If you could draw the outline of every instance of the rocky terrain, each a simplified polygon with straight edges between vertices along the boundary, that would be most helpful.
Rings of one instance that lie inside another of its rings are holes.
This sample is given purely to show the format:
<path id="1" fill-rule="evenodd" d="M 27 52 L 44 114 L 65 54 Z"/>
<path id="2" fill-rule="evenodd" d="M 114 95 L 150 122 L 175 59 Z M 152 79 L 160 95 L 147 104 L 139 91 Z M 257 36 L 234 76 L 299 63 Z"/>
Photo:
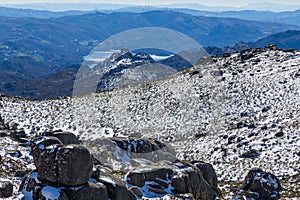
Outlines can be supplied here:
<path id="1" fill-rule="evenodd" d="M 180 171 L 181 175 L 193 173 L 203 174 L 197 182 L 204 180 L 206 186 L 200 190 L 193 184 L 181 180 L 181 184 L 193 187 L 188 191 L 177 189 L 177 195 L 189 193 L 190 197 L 181 197 L 188 199 L 203 199 L 198 191 L 206 191 L 205 194 L 218 195 L 219 189 L 225 199 L 242 199 L 251 196 L 255 199 L 277 198 L 281 189 L 281 199 L 298 199 L 300 192 L 300 154 L 299 150 L 300 140 L 299 128 L 300 92 L 300 51 L 282 50 L 272 44 L 262 49 L 248 49 L 239 53 L 227 54 L 220 58 L 210 58 L 199 60 L 198 65 L 165 78 L 149 83 L 130 85 L 104 92 L 70 98 L 62 98 L 54 100 L 32 101 L 19 98 L 1 96 L 1 115 L 4 121 L 3 129 L 13 129 L 13 133 L 3 135 L 13 135 L 25 134 L 28 139 L 17 142 L 18 137 L 1 137 L 1 158 L 1 180 L 10 180 L 14 183 L 16 199 L 20 198 L 17 189 L 21 184 L 25 171 L 37 168 L 37 173 L 40 174 L 35 155 L 30 152 L 32 147 L 26 143 L 50 131 L 57 130 L 70 131 L 79 136 L 83 143 L 100 163 L 100 171 L 122 177 L 126 171 L 126 188 L 134 188 L 136 197 L 161 197 L 167 194 L 174 195 L 174 179 Z M 147 140 L 170 145 L 169 149 L 156 156 L 163 159 L 154 160 L 146 154 L 132 162 L 132 155 L 127 152 L 135 152 L 137 141 L 152 138 Z M 207 173 L 195 168 L 199 160 L 212 164 L 219 182 L 217 187 L 204 176 Z M 158 166 L 165 166 L 162 181 L 153 185 L 152 171 Z M 35 179 L 40 188 L 47 187 L 36 173 L 32 172 L 26 180 Z M 11 149 L 20 151 L 21 155 L 13 153 L 7 154 Z M 22 184 L 23 190 L 33 192 Z M 70 199 L 70 193 L 64 191 L 65 196 Z M 59 184 L 55 187 L 69 187 L 68 183 L 63 186 Z M 104 170 L 102 163 L 109 163 Z M 81 184 L 89 184 L 86 178 Z M 105 142 L 105 138 L 115 137 L 109 140 Z M 15 130 L 24 128 L 24 132 Z M 135 139 L 130 141 L 129 135 Z M 172 176 L 164 176 L 166 172 Z M 95 185 L 100 180 L 95 179 Z M 256 190 L 264 187 L 263 191 Z M 264 186 L 258 184 L 269 183 Z"/>

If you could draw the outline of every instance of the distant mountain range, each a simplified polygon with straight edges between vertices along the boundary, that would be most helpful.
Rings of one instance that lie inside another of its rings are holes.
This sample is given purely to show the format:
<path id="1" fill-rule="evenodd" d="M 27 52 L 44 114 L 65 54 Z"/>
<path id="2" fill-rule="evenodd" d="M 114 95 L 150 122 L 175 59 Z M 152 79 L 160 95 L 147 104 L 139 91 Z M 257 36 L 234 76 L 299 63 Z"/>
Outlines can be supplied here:
<path id="1" fill-rule="evenodd" d="M 17 17 L 36 18 L 56 18 L 65 16 L 76 15 L 81 15 L 86 14 L 91 12 L 89 11 L 84 11 L 72 10 L 59 12 L 55 12 L 46 10 L 42 10 L 26 9 L 21 9 L 5 7 L 0 7 L 0 16 L 9 17 Z"/>
<path id="2" fill-rule="evenodd" d="M 12 8 L 4 7 L 0 7 L 0 16 L 11 17 L 16 17 L 39 18 L 57 18 L 65 16 L 77 15 L 81 15 L 91 13 L 99 12 L 104 13 L 125 12 L 140 13 L 154 11 L 175 11 L 193 15 L 196 16 L 217 17 L 220 18 L 233 18 L 256 21 L 266 22 L 270 22 L 285 23 L 300 26 L 300 6 L 298 10 L 281 12 L 274 12 L 262 10 L 263 11 L 255 10 L 241 10 L 219 11 L 221 10 L 213 11 L 208 11 L 208 9 L 203 8 L 195 9 L 198 7 L 193 7 L 193 9 L 178 7 L 180 8 L 172 7 L 164 8 L 148 6 L 130 6 L 128 7 L 124 7 L 112 10 L 110 9 L 98 9 L 96 6 L 94 10 L 85 11 L 75 10 L 56 12 L 45 10 L 21 9 Z"/>
<path id="3" fill-rule="evenodd" d="M 278 45 L 280 48 L 285 49 L 294 48 L 292 49 L 300 50 L 300 31 L 288 31 L 280 33 L 279 33 L 268 36 L 267 37 L 257 41 L 251 44 L 254 46 L 260 47 L 265 46 L 271 43 Z"/>
<path id="4" fill-rule="evenodd" d="M 228 18 L 218 18 L 198 16 L 194 16 L 178 12 L 170 11 L 154 11 L 143 13 L 112 13 L 110 14 L 96 13 L 77 16 L 67 16 L 59 18 L 44 19 L 28 18 L 14 18 L 0 17 L 0 26 L 3 27 L 0 31 L 0 59 L 8 58 L 23 55 L 29 55 L 37 60 L 41 60 L 45 62 L 50 60 L 54 65 L 69 64 L 75 64 L 69 61 L 71 60 L 79 62 L 78 56 L 81 57 L 85 55 L 97 44 L 110 36 L 130 29 L 144 27 L 162 27 L 181 32 L 189 36 L 204 46 L 217 46 L 222 47 L 227 45 L 231 46 L 239 42 L 252 42 L 262 38 L 268 35 L 292 29 L 296 30 L 300 29 L 298 26 L 276 23 L 270 23 L 250 21 Z"/>
<path id="5" fill-rule="evenodd" d="M 275 44 L 280 48 L 285 50 L 288 51 L 292 49 L 296 50 L 300 50 L 300 31 L 294 30 L 291 30 L 279 33 L 270 35 L 255 42 L 245 43 L 238 43 L 235 45 L 231 47 L 227 46 L 222 48 L 211 46 L 205 48 L 208 53 L 208 54 L 212 55 L 221 56 L 225 53 L 232 53 L 239 52 L 246 49 L 253 48 L 262 48 L 270 44 Z"/>
<path id="6" fill-rule="evenodd" d="M 159 27 L 168 28 L 186 34 L 204 46 L 208 46 L 207 51 L 212 54 L 221 55 L 225 52 L 232 52 L 242 50 L 246 48 L 259 46 L 262 47 L 270 43 L 275 43 L 284 48 L 292 48 L 299 49 L 298 39 L 299 35 L 299 31 L 293 31 L 272 35 L 283 31 L 294 30 L 300 30 L 298 26 L 279 23 L 251 21 L 231 18 L 221 18 L 200 16 L 196 16 L 180 12 L 165 10 L 140 13 L 130 13 L 126 12 L 108 13 L 98 13 L 100 12 L 86 14 L 80 13 L 77 15 L 68 16 L 69 12 L 58 14 L 46 11 L 41 12 L 54 17 L 44 19 L 21 17 L 0 17 L 0 66 L 0 92 L 10 92 L 14 95 L 21 95 L 30 97 L 27 92 L 32 90 L 32 87 L 36 87 L 38 82 L 49 81 L 54 81 L 53 86 L 57 84 L 53 73 L 60 74 L 69 74 L 65 80 L 73 79 L 76 72 L 72 66 L 70 71 L 69 66 L 82 63 L 84 56 L 88 55 L 91 50 L 102 41 L 117 33 L 131 29 L 143 27 Z M 41 84 L 37 88 L 43 88 L 47 84 Z M 63 90 L 63 92 L 71 90 L 66 85 L 67 90 Z M 168 63 L 175 63 L 169 59 Z M 57 17 L 61 14 L 67 16 Z M 23 95 L 21 89 L 27 94 Z M 237 42 L 241 45 L 234 46 Z"/>
<path id="7" fill-rule="evenodd" d="M 0 5 L 1 6 L 17 8 L 21 8 L 41 10 L 61 11 L 72 10 L 90 11 L 95 9 L 100 10 L 115 10 L 124 8 L 129 7 L 159 7 L 156 5 L 140 6 L 132 4 L 103 3 L 99 4 L 100 3 L 43 3 L 38 3 L 16 4 L 10 4 L 8 3 Z M 160 8 L 184 8 L 201 10 L 206 11 L 218 11 L 216 12 L 225 11 L 233 11 L 248 10 L 269 11 L 273 11 L 277 12 L 284 11 L 291 11 L 295 10 L 300 9 L 300 4 L 295 5 L 279 4 L 274 3 L 270 3 L 264 2 L 266 3 L 252 3 L 245 6 L 236 7 L 224 6 L 210 6 L 194 3 L 189 3 L 165 4 L 159 5 Z"/>

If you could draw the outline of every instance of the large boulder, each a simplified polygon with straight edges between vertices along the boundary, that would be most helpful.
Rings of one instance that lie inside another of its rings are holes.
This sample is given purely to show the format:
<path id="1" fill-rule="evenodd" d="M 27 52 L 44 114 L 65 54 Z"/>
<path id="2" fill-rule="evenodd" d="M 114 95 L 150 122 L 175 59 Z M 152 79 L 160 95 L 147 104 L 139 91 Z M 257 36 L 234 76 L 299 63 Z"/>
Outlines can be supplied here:
<path id="1" fill-rule="evenodd" d="M 83 200 L 87 199 L 92 200 L 96 200 L 100 199 L 107 200 L 108 196 L 106 188 L 103 184 L 99 183 L 94 183 L 90 182 L 90 181 L 82 185 L 74 186 L 55 186 L 51 185 L 47 182 L 42 181 L 38 178 L 38 174 L 35 170 L 25 176 L 19 189 L 20 192 L 24 195 L 24 199 L 42 200 Z"/>
<path id="2" fill-rule="evenodd" d="M 50 182 L 57 185 L 66 185 L 68 186 L 79 185 L 87 183 L 92 173 L 93 163 L 93 159 L 91 154 L 85 147 L 76 145 L 69 145 L 63 146 L 60 140 L 54 137 L 43 137 L 37 139 L 33 142 L 32 149 L 33 158 L 38 171 L 38 176 L 41 180 Z"/>
<path id="3" fill-rule="evenodd" d="M 191 163 L 195 166 L 201 171 L 204 178 L 210 185 L 216 188 L 218 187 L 218 181 L 216 173 L 212 165 L 208 163 L 206 163 L 202 161 L 192 161 Z"/>
<path id="4" fill-rule="evenodd" d="M 56 161 L 57 156 L 57 152 L 62 146 L 62 145 L 61 141 L 54 137 L 40 137 L 42 138 L 35 139 L 32 143 L 32 156 L 33 154 L 34 163 L 38 171 L 38 175 L 41 180 L 45 180 L 54 183 L 58 184 L 58 174 L 57 159 Z"/>
<path id="5" fill-rule="evenodd" d="M 252 196 L 249 198 L 260 199 L 270 199 L 274 200 L 279 199 L 282 188 L 280 183 L 277 177 L 271 173 L 265 172 L 262 170 L 258 168 L 254 168 L 249 171 L 245 179 L 244 184 L 244 190 L 250 192 L 248 193 Z"/>
<path id="6" fill-rule="evenodd" d="M 58 175 L 59 173 L 58 180 L 59 184 L 71 186 L 74 185 L 78 185 L 86 183 L 90 178 L 92 173 L 93 167 L 93 160 L 92 156 L 88 150 L 84 147 L 83 146 L 71 145 L 67 145 L 62 147 L 58 150 L 56 159 L 57 165 Z"/>
<path id="7" fill-rule="evenodd" d="M 145 197 L 162 197 L 169 194 L 176 196 L 188 193 L 192 194 L 194 199 L 212 200 L 220 195 L 220 191 L 216 186 L 212 185 L 207 181 L 205 180 L 204 176 L 209 177 L 205 173 L 211 169 L 202 171 L 197 167 L 191 163 L 179 162 L 173 163 L 165 161 L 162 161 L 146 168 L 138 168 L 129 172 L 126 176 L 127 186 L 129 187 L 136 186 L 142 192 Z M 213 179 L 209 180 L 213 183 L 215 183 L 214 177 Z"/>

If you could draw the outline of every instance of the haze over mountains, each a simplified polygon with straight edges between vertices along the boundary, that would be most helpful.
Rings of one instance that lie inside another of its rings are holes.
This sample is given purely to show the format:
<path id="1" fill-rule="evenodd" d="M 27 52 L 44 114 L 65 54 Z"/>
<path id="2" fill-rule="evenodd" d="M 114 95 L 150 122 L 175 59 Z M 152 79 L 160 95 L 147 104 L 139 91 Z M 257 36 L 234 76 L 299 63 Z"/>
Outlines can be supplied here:
<path id="1" fill-rule="evenodd" d="M 167 4 L 163 4 L 157 5 L 149 3 L 146 5 L 127 4 L 107 3 L 90 3 L 86 2 L 84 3 L 41 3 L 13 4 L 7 3 L 0 6 L 3 6 L 17 8 L 23 8 L 41 10 L 61 11 L 72 10 L 81 10 L 88 11 L 97 9 L 100 10 L 113 10 L 122 9 L 128 7 L 142 7 L 173 8 L 182 8 L 195 9 L 205 11 L 212 11 L 216 12 L 225 11 L 253 10 L 264 11 L 272 11 L 276 12 L 285 11 L 291 11 L 295 10 L 300 9 L 300 5 L 290 5 L 282 3 L 282 4 L 263 2 L 265 3 L 253 3 L 243 6 L 237 6 L 233 7 L 227 6 L 209 6 L 201 4 L 193 3 L 187 3 Z"/>
<path id="2" fill-rule="evenodd" d="M 180 7 L 178 8 L 174 6 L 174 7 L 163 8 L 147 6 L 134 6 L 124 7 L 116 9 L 105 9 L 105 6 L 98 9 L 96 6 L 95 9 L 85 11 L 81 10 L 71 10 L 58 12 L 56 11 L 41 10 L 25 9 L 20 9 L 5 7 L 0 7 L 0 16 L 13 17 L 19 17 L 42 18 L 56 18 L 65 16 L 76 15 L 81 15 L 89 13 L 94 13 L 95 11 L 103 13 L 126 12 L 140 13 L 152 11 L 163 10 L 163 11 L 170 10 L 176 11 L 197 16 L 215 17 L 230 18 L 234 18 L 266 22 L 274 22 L 291 24 L 300 26 L 299 18 L 300 16 L 300 9 L 294 9 L 298 7 L 294 7 L 290 11 L 279 12 L 275 12 L 263 10 L 262 11 L 253 9 L 236 10 L 234 9 L 226 11 L 219 10 L 213 11 L 210 9 L 196 9 L 197 7 L 190 8 Z"/>

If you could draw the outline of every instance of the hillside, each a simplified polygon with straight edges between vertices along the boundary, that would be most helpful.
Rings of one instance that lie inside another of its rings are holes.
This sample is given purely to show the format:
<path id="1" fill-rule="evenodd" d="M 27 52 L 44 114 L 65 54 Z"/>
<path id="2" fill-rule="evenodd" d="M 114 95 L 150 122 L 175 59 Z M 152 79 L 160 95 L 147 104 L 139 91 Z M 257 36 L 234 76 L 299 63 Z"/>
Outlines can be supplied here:
<path id="1" fill-rule="evenodd" d="M 268 36 L 267 37 L 257 41 L 257 42 L 252 43 L 251 45 L 255 46 L 260 47 L 270 44 L 270 43 L 278 45 L 280 48 L 285 49 L 291 48 L 300 50 L 300 31 L 287 31 L 281 33 L 275 34 Z"/>
<path id="2" fill-rule="evenodd" d="M 0 17 L 0 26 L 4 28 L 0 32 L 0 58 L 10 58 L 18 56 L 29 56 L 38 61 L 49 62 L 50 66 L 62 67 L 74 64 L 81 60 L 82 56 L 87 55 L 92 48 L 108 37 L 126 30 L 142 27 L 162 27 L 167 28 L 181 32 L 193 38 L 203 46 L 230 46 L 242 41 L 245 42 L 252 42 L 271 34 L 293 29 L 299 29 L 299 27 L 284 24 L 272 23 L 266 23 L 225 18 L 219 18 L 199 17 L 172 11 L 155 11 L 138 14 L 139 13 L 120 13 L 104 14 L 98 13 L 76 16 L 68 16 L 60 18 L 50 19 L 20 18 L 14 18 Z"/>
<path id="3" fill-rule="evenodd" d="M 6 7 L 0 7 L 0 16 L 7 17 L 16 17 L 35 18 L 39 18 L 43 19 L 48 18 L 60 18 L 58 17 L 81 15 L 89 13 L 94 13 L 96 8 L 96 12 L 109 13 L 119 12 L 141 13 L 153 11 L 163 11 L 170 10 L 183 13 L 190 14 L 196 16 L 214 17 L 223 18 L 234 18 L 246 20 L 266 22 L 273 22 L 290 24 L 300 26 L 299 20 L 300 16 L 300 10 L 280 12 L 264 11 L 246 8 L 239 10 L 234 10 L 234 7 L 228 11 L 219 11 L 223 9 L 219 9 L 214 11 L 209 10 L 208 12 L 209 8 L 202 7 L 204 8 L 192 9 L 184 8 L 184 4 L 183 7 L 172 8 L 170 7 L 139 6 L 123 7 L 115 10 L 113 9 L 107 9 L 103 6 L 96 7 L 87 11 L 81 11 L 81 9 L 56 12 L 45 10 L 22 9 Z M 47 10 L 47 7 L 43 8 Z"/>
<path id="4" fill-rule="evenodd" d="M 234 18 L 246 20 L 265 22 L 273 22 L 290 24 L 299 26 L 300 24 L 299 20 L 300 18 L 300 10 L 290 11 L 280 12 L 262 11 L 252 10 L 230 11 L 213 12 L 209 11 L 204 11 L 189 9 L 177 9 L 177 11 L 189 14 L 196 16 L 217 17 L 220 18 Z"/>
<path id="5" fill-rule="evenodd" d="M 27 133 L 52 129 L 59 129 L 72 131 L 78 134 L 81 139 L 89 141 L 99 138 L 114 136 L 126 136 L 132 133 L 139 133 L 146 137 L 155 138 L 161 141 L 166 141 L 174 147 L 177 153 L 177 158 L 185 160 L 203 160 L 210 163 L 215 167 L 223 194 L 226 199 L 231 199 L 237 195 L 247 171 L 252 168 L 259 167 L 276 175 L 280 180 L 284 189 L 281 197 L 285 199 L 299 198 L 299 170 L 300 165 L 299 148 L 299 106 L 300 77 L 299 73 L 300 55 L 299 51 L 285 52 L 274 46 L 268 46 L 267 48 L 248 50 L 225 57 L 213 59 L 216 62 L 208 62 L 204 65 L 199 64 L 193 68 L 151 83 L 134 85 L 105 92 L 78 97 L 39 101 L 29 101 L 22 99 L 1 97 L 1 109 L 2 117 L 8 122 L 14 121 L 19 124 L 19 128 L 24 128 Z"/>
<path id="6" fill-rule="evenodd" d="M 91 12 L 83 11 L 74 11 L 70 10 L 70 11 L 57 12 L 53 12 L 46 10 L 42 10 L 24 9 L 19 9 L 15 8 L 3 7 L 0 6 L 0 16 L 7 17 L 15 17 L 34 18 L 57 18 L 65 16 L 77 15 L 81 15 L 86 14 Z"/>

